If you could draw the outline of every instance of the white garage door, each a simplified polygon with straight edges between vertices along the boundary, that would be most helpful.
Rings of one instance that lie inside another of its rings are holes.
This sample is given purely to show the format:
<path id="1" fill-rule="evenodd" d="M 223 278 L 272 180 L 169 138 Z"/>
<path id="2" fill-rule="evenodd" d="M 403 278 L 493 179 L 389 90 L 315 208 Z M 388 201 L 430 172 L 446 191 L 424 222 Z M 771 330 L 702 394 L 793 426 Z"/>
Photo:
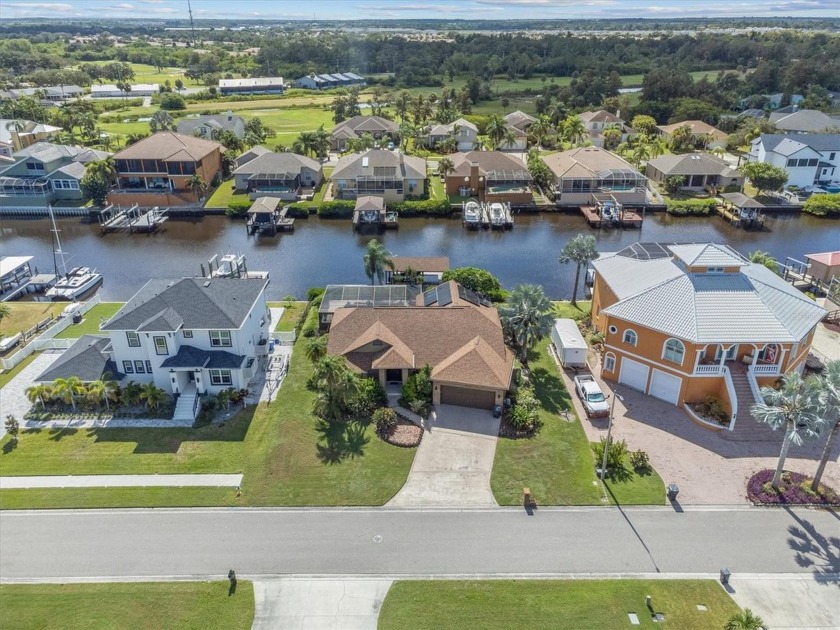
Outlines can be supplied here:
<path id="1" fill-rule="evenodd" d="M 650 386 L 649 394 L 660 399 L 675 405 L 678 403 L 679 394 L 681 389 L 682 379 L 676 376 L 654 369 L 652 374 Z"/>
<path id="2" fill-rule="evenodd" d="M 619 377 L 619 383 L 627 385 L 642 392 L 646 391 L 649 368 L 645 365 L 639 362 L 626 358 L 622 358 Z"/>

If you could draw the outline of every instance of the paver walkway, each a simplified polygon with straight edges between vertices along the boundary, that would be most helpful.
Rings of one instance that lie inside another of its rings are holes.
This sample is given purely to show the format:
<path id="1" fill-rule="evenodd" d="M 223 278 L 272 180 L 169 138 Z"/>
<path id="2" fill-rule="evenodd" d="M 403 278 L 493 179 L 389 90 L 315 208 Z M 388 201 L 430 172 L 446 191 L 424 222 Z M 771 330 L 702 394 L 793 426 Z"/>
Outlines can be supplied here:
<path id="1" fill-rule="evenodd" d="M 782 438 L 782 433 L 775 442 L 726 439 L 723 433 L 701 426 L 690 419 L 685 412 L 676 407 L 619 384 L 616 388 L 625 401 L 616 401 L 612 436 L 617 440 L 625 439 L 631 451 L 641 449 L 649 454 L 651 463 L 666 484 L 676 483 L 679 487 L 678 501 L 682 504 L 707 505 L 728 505 L 747 504 L 746 483 L 756 471 L 776 466 Z M 784 468 L 808 474 L 815 472 L 826 438 L 798 447 L 792 446 Z M 574 389 L 571 375 L 558 366 L 589 440 L 595 442 L 606 436 L 607 419 L 587 420 Z M 824 483 L 840 489 L 840 440 L 832 453 L 824 475 Z M 595 365 L 591 371 L 607 395 L 614 389 L 599 377 L 600 366 Z M 749 431 L 748 419 L 740 416 L 735 425 L 735 431 Z M 742 429 L 737 422 L 744 422 Z"/>
<path id="2" fill-rule="evenodd" d="M 284 578 L 275 580 L 254 580 L 255 610 L 253 630 L 376 630 L 379 611 L 393 580 L 385 579 L 321 579 Z"/>
<path id="3" fill-rule="evenodd" d="M 233 488 L 241 485 L 243 474 L 164 474 L 162 475 L 79 475 L 57 476 L 8 476 L 0 477 L 0 489 L 90 487 L 229 487 Z"/>
<path id="4" fill-rule="evenodd" d="M 0 414 L 4 418 L 8 415 L 13 415 L 22 423 L 23 417 L 31 409 L 32 404 L 25 395 L 25 390 L 33 384 L 34 379 L 42 373 L 61 356 L 61 351 L 56 352 L 45 352 L 38 355 L 30 364 L 25 367 L 0 390 Z M 0 422 L 0 438 L 6 433 L 4 426 Z"/>
<path id="5" fill-rule="evenodd" d="M 497 506 L 490 487 L 490 480 L 498 435 L 500 419 L 494 419 L 490 411 L 441 404 L 426 424 L 424 436 L 416 454 L 406 484 L 387 505 L 400 507 L 439 506 Z"/>

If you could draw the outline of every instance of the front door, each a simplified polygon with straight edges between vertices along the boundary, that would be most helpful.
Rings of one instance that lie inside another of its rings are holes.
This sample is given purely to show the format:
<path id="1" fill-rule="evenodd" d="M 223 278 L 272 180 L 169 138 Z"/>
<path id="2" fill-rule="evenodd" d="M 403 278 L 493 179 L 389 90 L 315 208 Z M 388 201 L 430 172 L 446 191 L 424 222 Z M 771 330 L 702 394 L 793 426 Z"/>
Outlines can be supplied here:
<path id="1" fill-rule="evenodd" d="M 386 372 L 386 381 L 390 383 L 402 383 L 402 369 L 387 369 Z"/>
<path id="2" fill-rule="evenodd" d="M 728 348 L 726 352 L 726 361 L 734 360 L 736 358 L 738 349 L 738 345 L 737 344 Z M 716 361 L 719 361 L 721 357 L 722 347 L 718 346 L 716 354 Z"/>
<path id="3" fill-rule="evenodd" d="M 195 381 L 195 376 L 194 372 L 190 371 L 188 373 L 188 379 L 189 383 L 194 383 Z"/>

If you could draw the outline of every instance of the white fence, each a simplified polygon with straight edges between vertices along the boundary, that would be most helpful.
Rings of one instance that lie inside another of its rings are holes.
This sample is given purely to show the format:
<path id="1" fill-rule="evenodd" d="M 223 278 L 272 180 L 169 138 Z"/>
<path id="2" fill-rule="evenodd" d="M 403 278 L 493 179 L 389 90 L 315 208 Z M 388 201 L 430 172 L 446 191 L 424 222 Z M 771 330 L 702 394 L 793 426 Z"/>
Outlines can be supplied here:
<path id="1" fill-rule="evenodd" d="M 733 430 L 738 410 L 738 403 L 737 396 L 729 368 L 724 365 L 723 373 L 726 386 L 732 408 L 731 420 L 728 427 L 729 431 Z"/>
<path id="2" fill-rule="evenodd" d="M 75 339 L 55 339 L 53 338 L 72 324 L 72 314 L 61 318 L 56 323 L 15 353 L 1 360 L 3 369 L 9 370 L 13 368 L 34 352 L 49 349 L 65 349 L 71 346 Z M 101 298 L 97 295 L 82 304 L 76 313 L 83 314 L 101 302 Z"/>
<path id="3" fill-rule="evenodd" d="M 293 345 L 296 339 L 296 333 L 293 329 L 292 331 L 273 331 L 271 334 L 271 339 L 283 345 Z"/>
<path id="4" fill-rule="evenodd" d="M 694 375 L 719 375 L 723 373 L 722 367 L 718 364 L 709 364 L 705 365 L 697 365 L 694 370 Z"/>

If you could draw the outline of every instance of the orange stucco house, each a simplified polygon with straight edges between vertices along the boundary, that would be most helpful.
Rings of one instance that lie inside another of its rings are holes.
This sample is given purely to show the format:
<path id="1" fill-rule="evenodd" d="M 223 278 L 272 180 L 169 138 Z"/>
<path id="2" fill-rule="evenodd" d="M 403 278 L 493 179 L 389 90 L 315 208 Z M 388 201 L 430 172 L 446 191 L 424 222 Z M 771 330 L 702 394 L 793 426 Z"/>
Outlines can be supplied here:
<path id="1" fill-rule="evenodd" d="M 827 311 L 763 266 L 753 264 L 728 246 L 715 244 L 672 244 L 638 243 L 616 253 L 603 254 L 592 265 L 595 269 L 592 310 L 593 326 L 605 336 L 601 376 L 687 409 L 687 403 L 701 402 L 710 395 L 720 398 L 730 415 L 729 429 L 733 428 L 740 408 L 744 415 L 758 396 L 758 387 L 773 384 L 781 374 L 803 370 L 815 329 Z"/>

